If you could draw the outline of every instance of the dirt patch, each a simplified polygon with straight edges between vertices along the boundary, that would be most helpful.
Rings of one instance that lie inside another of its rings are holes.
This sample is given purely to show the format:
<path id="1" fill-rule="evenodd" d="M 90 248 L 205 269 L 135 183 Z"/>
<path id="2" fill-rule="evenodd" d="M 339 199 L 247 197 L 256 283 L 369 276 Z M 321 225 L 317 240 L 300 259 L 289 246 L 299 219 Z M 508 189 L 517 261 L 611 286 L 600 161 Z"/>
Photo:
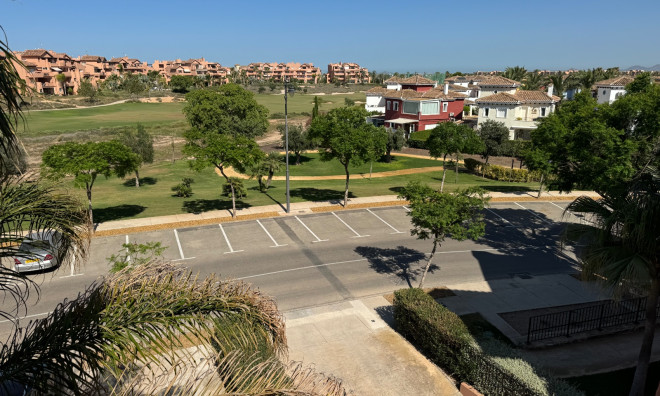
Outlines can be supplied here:
<path id="1" fill-rule="evenodd" d="M 163 97 L 158 97 L 140 98 L 139 101 L 145 103 L 170 103 L 175 101 L 175 98 L 170 96 L 165 96 Z M 178 102 L 178 98 L 176 98 L 177 100 Z"/>

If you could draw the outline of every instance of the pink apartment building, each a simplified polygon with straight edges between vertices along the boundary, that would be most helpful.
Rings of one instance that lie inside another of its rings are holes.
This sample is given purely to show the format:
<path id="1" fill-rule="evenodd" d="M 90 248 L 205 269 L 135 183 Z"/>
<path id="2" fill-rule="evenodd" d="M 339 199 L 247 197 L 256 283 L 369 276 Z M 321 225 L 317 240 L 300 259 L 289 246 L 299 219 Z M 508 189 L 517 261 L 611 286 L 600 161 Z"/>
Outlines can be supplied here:
<path id="1" fill-rule="evenodd" d="M 241 66 L 240 69 L 245 71 L 246 77 L 262 81 L 267 80 L 271 80 L 279 82 L 289 79 L 289 81 L 296 80 L 303 83 L 317 83 L 321 76 L 321 72 L 320 68 L 316 67 L 311 63 L 269 63 L 255 62 L 245 66 Z"/>
<path id="2" fill-rule="evenodd" d="M 205 78 L 209 76 L 211 84 L 216 83 L 223 84 L 228 82 L 228 75 L 231 69 L 227 67 L 222 67 L 219 63 L 206 61 L 205 58 L 191 59 L 185 60 L 177 59 L 173 61 L 165 61 L 155 60 L 150 69 L 158 71 L 160 75 L 164 77 L 167 83 L 169 83 L 173 75 L 186 75 L 195 76 L 201 78 Z"/>
<path id="3" fill-rule="evenodd" d="M 25 81 L 28 87 L 39 93 L 58 95 L 64 95 L 68 92 L 76 92 L 79 86 L 81 79 L 81 75 L 77 60 L 73 59 L 68 55 L 64 53 L 58 53 L 43 49 L 36 49 L 15 53 L 18 59 L 24 64 L 25 68 L 19 67 L 17 69 L 21 78 Z M 61 74 L 64 77 L 56 77 Z"/>
<path id="4" fill-rule="evenodd" d="M 363 82 L 367 83 L 371 81 L 369 74 L 368 69 L 360 67 L 357 63 L 334 63 L 328 64 L 328 70 L 326 78 L 328 83 L 335 82 L 359 83 Z"/>

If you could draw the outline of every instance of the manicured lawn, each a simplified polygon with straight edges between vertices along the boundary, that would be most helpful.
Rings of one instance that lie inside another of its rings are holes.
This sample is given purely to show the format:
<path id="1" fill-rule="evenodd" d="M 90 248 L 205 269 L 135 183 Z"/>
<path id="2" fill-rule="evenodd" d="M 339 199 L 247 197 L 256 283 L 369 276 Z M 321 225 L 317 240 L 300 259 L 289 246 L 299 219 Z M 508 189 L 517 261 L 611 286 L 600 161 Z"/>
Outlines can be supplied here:
<path id="1" fill-rule="evenodd" d="M 337 160 L 327 161 L 321 161 L 319 153 L 308 153 L 301 156 L 301 165 L 295 165 L 295 156 L 290 154 L 290 176 L 314 176 L 341 175 L 345 174 L 343 166 Z M 428 159 L 407 157 L 403 156 L 393 156 L 391 162 L 387 163 L 378 161 L 373 163 L 373 172 L 393 171 L 411 168 L 417 168 L 437 166 L 441 166 L 443 162 Z M 357 167 L 353 166 L 349 166 L 349 172 L 353 175 L 362 174 L 368 177 L 370 169 L 370 163 L 366 163 Z M 285 170 L 284 165 L 281 170 L 277 175 L 284 176 Z M 281 163 L 285 163 L 283 154 Z"/>
<path id="2" fill-rule="evenodd" d="M 107 106 L 67 110 L 26 112 L 25 117 L 26 121 L 25 127 L 19 129 L 21 136 L 31 137 L 77 131 L 126 126 L 133 126 L 139 122 L 150 128 L 154 134 L 158 132 L 153 129 L 158 126 L 169 126 L 173 124 L 188 125 L 182 112 L 185 102 L 173 103 L 124 103 Z M 312 112 L 314 95 L 296 94 L 288 98 L 288 112 L 293 113 Z M 344 106 L 344 99 L 348 97 L 354 100 L 365 100 L 365 93 L 326 95 L 319 96 L 323 101 L 319 108 L 325 111 L 338 107 Z M 284 113 L 284 100 L 283 95 L 262 94 L 255 94 L 257 102 L 267 107 L 270 113 Z"/>
<path id="3" fill-rule="evenodd" d="M 146 125 L 169 124 L 186 120 L 181 111 L 185 103 L 178 102 L 176 103 L 125 103 L 114 105 L 82 109 L 30 112 L 25 115 L 26 120 L 25 129 L 19 133 L 23 136 L 35 136 L 82 130 L 87 130 L 123 126 L 134 125 L 139 122 Z"/>
<path id="4" fill-rule="evenodd" d="M 143 167 L 140 173 L 143 179 L 141 188 L 134 188 L 134 179 L 99 178 L 94 186 L 93 197 L 96 221 L 103 221 L 184 213 L 190 213 L 230 208 L 231 200 L 227 197 L 220 196 L 221 187 L 224 182 L 222 178 L 217 176 L 210 168 L 198 173 L 190 170 L 186 161 L 181 160 L 174 164 L 164 163 Z M 350 184 L 350 197 L 361 197 L 379 195 L 396 195 L 410 180 L 418 180 L 439 188 L 441 179 L 441 171 L 409 175 L 368 179 L 367 176 L 353 175 Z M 344 180 L 313 180 L 311 181 L 291 181 L 291 202 L 343 199 Z M 483 179 L 477 176 L 460 172 L 457 185 L 454 181 L 453 173 L 448 174 L 445 187 L 449 190 L 470 185 L 478 185 L 490 191 L 510 191 L 533 190 L 537 188 L 537 184 L 509 183 Z M 239 207 L 256 206 L 285 203 L 285 181 L 274 181 L 267 194 L 259 193 L 255 180 L 246 180 L 245 184 L 248 189 L 248 197 L 238 201 Z M 195 181 L 192 185 L 194 195 L 189 198 L 179 198 L 172 195 L 171 187 L 180 182 L 182 177 L 192 177 Z M 66 186 L 73 189 L 72 183 L 64 182 Z M 84 195 L 82 190 L 78 189 L 81 199 Z"/>

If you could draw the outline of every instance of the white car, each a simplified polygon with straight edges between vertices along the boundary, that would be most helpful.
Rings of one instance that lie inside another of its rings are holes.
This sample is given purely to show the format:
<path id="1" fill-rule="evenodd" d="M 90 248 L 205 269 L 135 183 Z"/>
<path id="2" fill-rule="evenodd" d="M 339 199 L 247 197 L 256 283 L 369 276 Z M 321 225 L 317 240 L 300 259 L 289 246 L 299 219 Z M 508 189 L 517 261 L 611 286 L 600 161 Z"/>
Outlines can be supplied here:
<path id="1" fill-rule="evenodd" d="M 14 258 L 15 270 L 18 272 L 30 272 L 43 270 L 57 267 L 60 264 L 58 258 L 58 251 L 61 244 L 61 234 L 54 231 L 42 231 L 29 234 L 23 241 L 19 248 L 20 253 Z"/>

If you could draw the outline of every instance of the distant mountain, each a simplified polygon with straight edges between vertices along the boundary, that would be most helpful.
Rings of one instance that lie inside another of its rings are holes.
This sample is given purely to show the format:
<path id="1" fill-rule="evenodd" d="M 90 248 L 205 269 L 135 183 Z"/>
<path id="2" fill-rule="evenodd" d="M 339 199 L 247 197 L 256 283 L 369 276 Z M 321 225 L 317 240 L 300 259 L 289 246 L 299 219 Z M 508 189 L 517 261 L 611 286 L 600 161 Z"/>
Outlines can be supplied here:
<path id="1" fill-rule="evenodd" d="M 656 64 L 656 65 L 650 67 L 637 65 L 630 66 L 629 68 L 625 69 L 626 70 L 636 70 L 655 71 L 660 71 L 660 64 Z"/>

